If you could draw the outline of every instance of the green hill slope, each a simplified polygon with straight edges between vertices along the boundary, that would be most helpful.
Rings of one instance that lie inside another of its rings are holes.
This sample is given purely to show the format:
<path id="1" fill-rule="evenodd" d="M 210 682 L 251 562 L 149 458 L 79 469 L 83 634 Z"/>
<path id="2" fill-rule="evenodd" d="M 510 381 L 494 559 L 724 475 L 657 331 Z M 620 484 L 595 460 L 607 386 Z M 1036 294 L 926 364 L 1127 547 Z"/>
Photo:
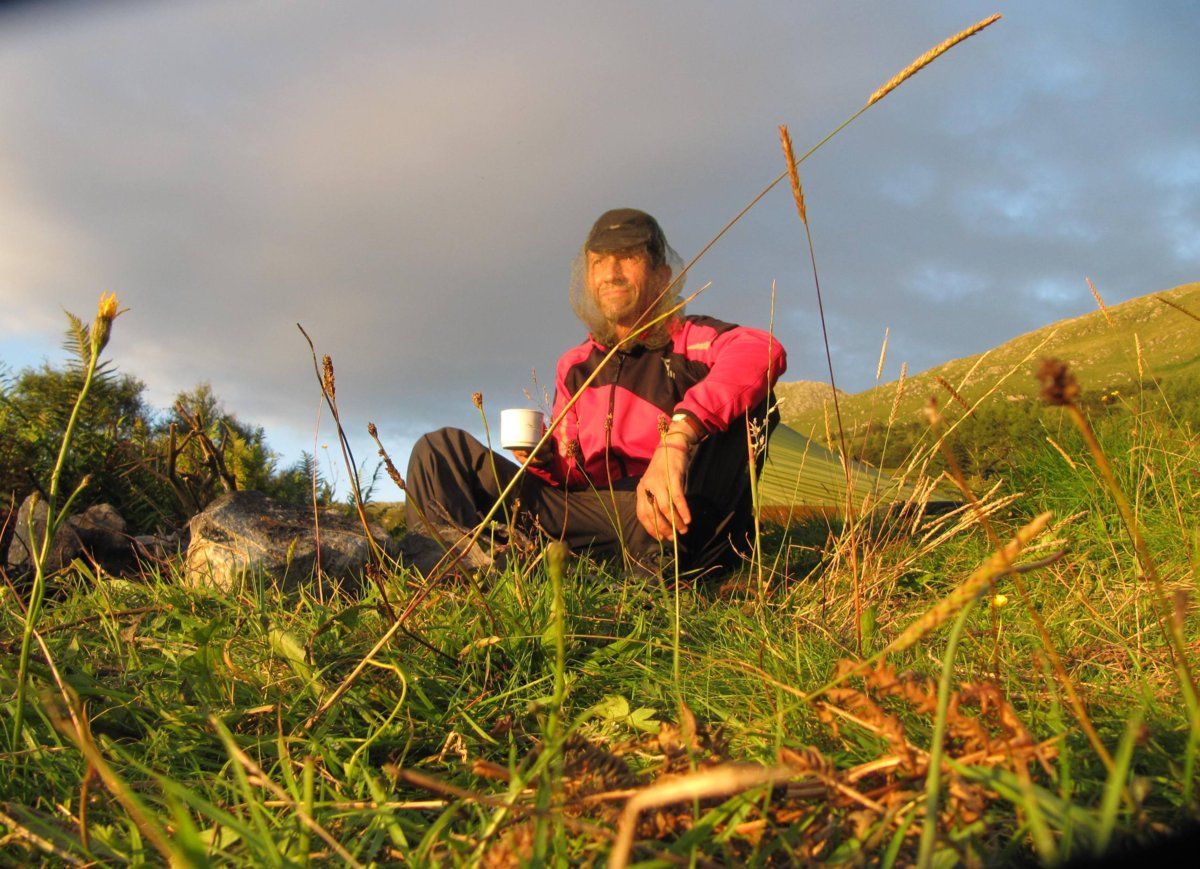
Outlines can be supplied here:
<path id="1" fill-rule="evenodd" d="M 1023 401 L 1036 395 L 1039 387 L 1033 374 L 1040 358 L 1051 355 L 1069 361 L 1086 393 L 1091 396 L 1132 389 L 1145 380 L 1165 381 L 1178 378 L 1200 378 L 1200 321 L 1165 303 L 1164 299 L 1200 317 L 1200 283 L 1189 283 L 1164 292 L 1150 294 L 1076 318 L 1064 320 L 1026 334 L 979 355 L 954 360 L 907 378 L 902 385 L 894 381 L 858 394 L 839 397 L 843 419 L 850 430 L 858 429 L 869 419 L 886 421 L 896 404 L 895 420 L 901 423 L 914 421 L 931 394 L 943 405 L 956 401 L 938 378 L 942 378 L 969 405 Z M 821 402 L 793 411 L 784 402 L 781 407 L 784 420 L 802 433 L 824 436 L 825 411 Z"/>

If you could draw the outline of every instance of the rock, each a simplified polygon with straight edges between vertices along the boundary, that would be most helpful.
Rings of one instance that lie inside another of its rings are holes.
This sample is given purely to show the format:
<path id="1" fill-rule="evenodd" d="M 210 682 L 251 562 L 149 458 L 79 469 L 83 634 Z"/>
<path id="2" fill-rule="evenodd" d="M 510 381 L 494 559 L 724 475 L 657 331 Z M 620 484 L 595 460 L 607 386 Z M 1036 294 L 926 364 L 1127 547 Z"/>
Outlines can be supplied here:
<path id="1" fill-rule="evenodd" d="M 45 533 L 48 510 L 46 503 L 40 496 L 30 495 L 23 502 L 17 514 L 15 527 L 6 560 L 7 570 L 20 576 L 32 570 L 34 546 L 41 546 Z M 77 557 L 83 554 L 83 543 L 68 520 L 60 526 L 53 542 L 45 568 L 47 574 L 59 571 Z M 33 517 L 32 542 L 30 536 L 30 513 Z"/>
<path id="2" fill-rule="evenodd" d="M 105 503 L 89 507 L 80 514 L 68 518 L 67 522 L 73 529 L 81 541 L 84 551 L 101 564 L 108 564 L 129 558 L 132 541 L 127 532 L 127 523 L 112 505 Z"/>
<path id="3" fill-rule="evenodd" d="M 254 490 L 224 494 L 189 521 L 190 541 L 187 552 L 185 579 L 190 584 L 228 590 L 238 586 L 247 574 L 260 571 L 279 581 L 284 588 L 293 588 L 313 579 L 316 562 L 316 539 L 311 508 L 282 504 Z M 322 571 L 329 577 L 356 585 L 370 557 L 370 547 L 358 518 L 327 513 L 320 520 L 320 550 Z M 380 526 L 372 525 L 370 534 L 389 553 L 393 544 Z"/>
<path id="4" fill-rule="evenodd" d="M 88 508 L 81 513 L 68 517 L 58 528 L 46 566 L 47 574 L 57 572 L 70 564 L 74 559 L 84 557 L 96 562 L 111 572 L 117 572 L 128 560 L 130 552 L 130 540 L 127 534 L 125 521 L 111 504 L 100 504 Z M 6 559 L 7 570 L 21 575 L 31 570 L 33 546 L 40 545 L 44 535 L 48 510 L 44 499 L 31 495 L 25 499 L 17 513 L 13 535 Z M 29 536 L 29 519 L 32 508 L 34 523 L 32 545 Z"/>
<path id="5" fill-rule="evenodd" d="M 149 534 L 135 536 L 132 541 L 132 546 L 135 557 L 142 562 L 161 562 L 178 553 L 181 547 L 181 540 L 178 534 Z"/>
<path id="6" fill-rule="evenodd" d="M 12 494 L 0 493 L 0 563 L 4 560 L 11 540 L 16 522 L 18 507 Z"/>

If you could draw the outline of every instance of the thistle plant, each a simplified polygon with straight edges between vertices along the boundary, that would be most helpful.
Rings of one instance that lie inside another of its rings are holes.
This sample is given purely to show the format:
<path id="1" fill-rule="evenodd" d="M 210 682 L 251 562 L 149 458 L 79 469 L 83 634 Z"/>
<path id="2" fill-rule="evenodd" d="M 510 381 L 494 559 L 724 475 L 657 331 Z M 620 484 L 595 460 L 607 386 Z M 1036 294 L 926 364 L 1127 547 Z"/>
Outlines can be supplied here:
<path id="1" fill-rule="evenodd" d="M 100 357 L 111 336 L 112 323 L 121 312 L 116 294 L 104 293 L 100 298 L 95 319 L 90 326 L 68 311 L 73 347 L 82 364 L 82 381 L 64 431 L 46 495 L 46 521 L 40 541 L 35 540 L 35 525 L 36 501 L 32 501 L 28 519 L 28 538 L 30 542 L 33 579 L 25 614 L 17 677 L 17 693 L 10 746 L 13 751 L 18 749 L 21 736 L 32 643 L 44 598 L 48 566 L 56 533 L 69 513 L 74 501 L 90 482 L 90 476 L 83 477 L 60 507 L 59 502 L 63 471 L 80 414 L 96 375 Z"/>

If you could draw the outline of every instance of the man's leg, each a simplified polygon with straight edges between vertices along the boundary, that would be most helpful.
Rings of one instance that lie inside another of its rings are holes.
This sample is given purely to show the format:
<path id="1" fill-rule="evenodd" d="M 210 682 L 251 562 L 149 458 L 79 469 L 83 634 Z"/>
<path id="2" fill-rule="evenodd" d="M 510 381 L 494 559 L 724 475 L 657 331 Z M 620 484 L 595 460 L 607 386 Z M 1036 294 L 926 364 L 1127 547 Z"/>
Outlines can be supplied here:
<path id="1" fill-rule="evenodd" d="M 597 557 L 620 557 L 630 562 L 629 566 L 649 572 L 657 572 L 663 549 L 662 545 L 648 534 L 637 518 L 636 491 L 637 478 L 629 478 L 599 489 L 567 490 L 546 486 L 534 493 L 530 508 L 536 513 L 539 524 L 549 537 L 564 540 L 575 552 L 588 552 Z"/>
<path id="2" fill-rule="evenodd" d="M 518 469 L 515 464 L 503 456 L 491 451 L 464 430 L 453 428 L 444 428 L 425 435 L 415 444 L 408 464 L 406 514 L 408 531 L 413 532 L 427 532 L 425 521 L 435 525 L 450 523 L 463 529 L 473 528 L 493 506 L 500 492 L 512 479 Z"/>
<path id="3" fill-rule="evenodd" d="M 689 532 L 681 540 L 681 568 L 690 571 L 723 571 L 735 568 L 741 560 L 738 551 L 747 548 L 753 516 L 745 417 L 733 421 L 727 431 L 713 435 L 701 444 L 688 470 L 687 499 L 693 519 Z M 753 419 L 762 420 L 765 408 L 761 407 L 749 415 Z"/>
<path id="4" fill-rule="evenodd" d="M 503 456 L 491 451 L 464 430 L 444 428 L 425 435 L 415 445 L 408 464 L 406 511 L 407 534 L 401 549 L 406 558 L 426 573 L 441 560 L 447 548 L 459 541 L 487 515 L 502 491 L 518 472 L 518 466 Z M 492 557 L 477 543 L 462 555 L 462 563 L 471 568 L 482 568 L 492 565 Z M 524 495 L 544 485 L 540 479 L 532 475 L 526 475 L 506 500 L 510 509 Z M 502 523 L 505 515 L 495 517 Z"/>
<path id="5" fill-rule="evenodd" d="M 457 536 L 475 526 L 492 506 L 501 491 L 517 473 L 519 467 L 505 457 L 490 451 L 462 429 L 445 428 L 423 436 L 415 445 L 408 465 L 406 514 L 409 534 L 431 536 L 430 524 L 440 536 Z M 563 540 L 576 552 L 589 552 L 600 557 L 625 556 L 649 570 L 657 569 L 661 545 L 647 534 L 636 517 L 636 479 L 622 480 L 610 488 L 567 491 L 547 484 L 535 475 L 526 474 L 507 501 L 509 508 L 521 511 L 514 520 L 521 530 L 529 531 L 534 523 L 550 538 Z"/>

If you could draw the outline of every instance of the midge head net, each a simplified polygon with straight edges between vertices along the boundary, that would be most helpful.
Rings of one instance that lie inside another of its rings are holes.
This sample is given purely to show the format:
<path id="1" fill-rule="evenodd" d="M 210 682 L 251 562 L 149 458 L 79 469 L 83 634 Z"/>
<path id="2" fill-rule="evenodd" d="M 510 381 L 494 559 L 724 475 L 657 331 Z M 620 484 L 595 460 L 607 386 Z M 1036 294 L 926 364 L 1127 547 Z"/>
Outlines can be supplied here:
<path id="1" fill-rule="evenodd" d="M 606 212 L 596 222 L 573 262 L 570 287 L 570 300 L 574 311 L 595 339 L 606 346 L 612 346 L 617 340 L 615 324 L 606 318 L 588 281 L 588 252 L 603 253 L 641 249 L 646 251 L 654 268 L 664 263 L 671 271 L 666 283 L 648 291 L 657 299 L 640 322 L 649 322 L 679 304 L 684 288 L 683 261 L 666 241 L 664 233 L 653 217 L 637 209 L 623 208 Z M 653 347 L 663 346 L 669 341 L 670 319 L 642 332 L 630 343 Z M 674 316 L 683 316 L 682 308 Z"/>

